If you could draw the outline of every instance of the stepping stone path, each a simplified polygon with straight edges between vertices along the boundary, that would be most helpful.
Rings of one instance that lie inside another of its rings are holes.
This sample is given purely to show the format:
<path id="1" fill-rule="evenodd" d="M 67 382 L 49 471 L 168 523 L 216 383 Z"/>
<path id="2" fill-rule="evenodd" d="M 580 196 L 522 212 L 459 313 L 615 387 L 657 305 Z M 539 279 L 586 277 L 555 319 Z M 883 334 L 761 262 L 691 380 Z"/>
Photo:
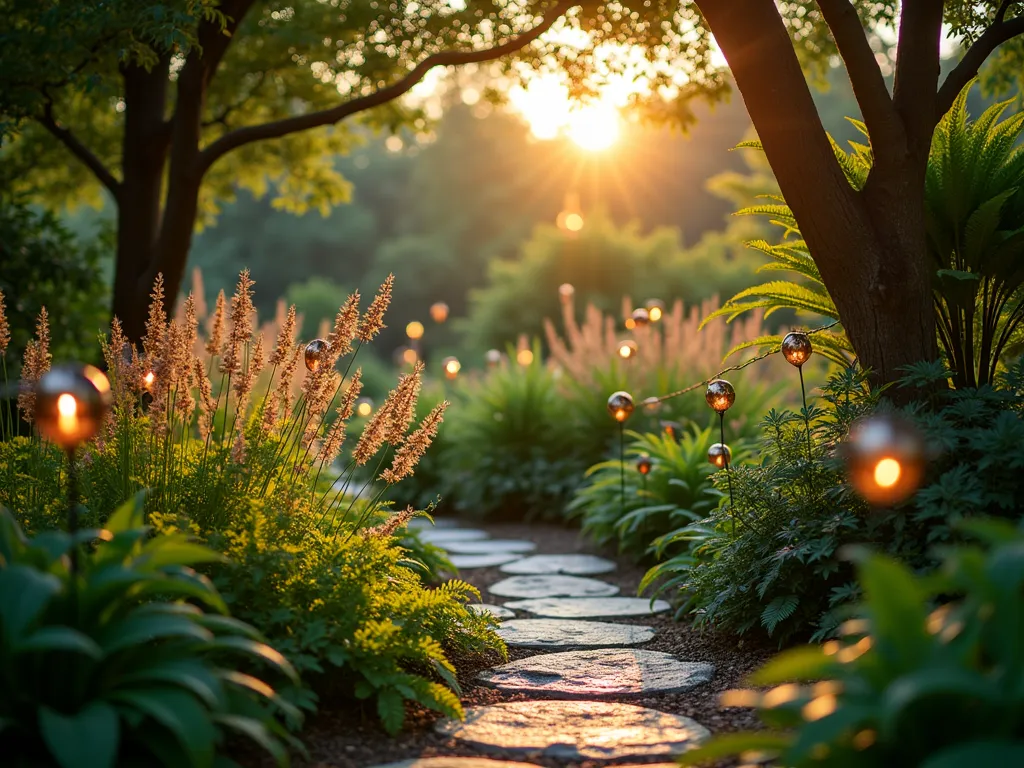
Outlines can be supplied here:
<path id="1" fill-rule="evenodd" d="M 463 569 L 485 568 L 499 566 L 520 559 L 521 555 L 514 553 L 507 553 L 498 552 L 487 554 L 453 554 L 449 555 L 449 560 L 456 568 Z"/>
<path id="2" fill-rule="evenodd" d="M 614 595 L 620 591 L 618 587 L 595 579 L 553 574 L 547 575 L 517 576 L 502 580 L 486 588 L 490 594 L 501 597 L 518 598 L 596 597 L 604 597 Z"/>
<path id="3" fill-rule="evenodd" d="M 478 674 L 477 679 L 484 684 L 504 691 L 567 699 L 593 699 L 628 696 L 684 693 L 711 679 L 714 669 L 710 664 L 681 662 L 669 653 L 641 650 L 604 648 L 600 649 L 538 655 L 512 662 Z"/>
<path id="4" fill-rule="evenodd" d="M 710 736 L 708 730 L 691 719 L 628 704 L 588 701 L 551 701 L 540 705 L 531 701 L 516 701 L 467 709 L 465 722 L 444 719 L 435 726 L 438 732 L 472 745 L 486 753 L 503 753 L 569 760 L 617 760 L 633 758 L 668 757 L 684 753 Z"/>
<path id="5" fill-rule="evenodd" d="M 406 527 L 410 530 L 453 529 L 460 527 L 458 521 L 451 518 L 434 518 L 432 522 L 424 517 L 416 517 L 409 521 Z"/>
<path id="6" fill-rule="evenodd" d="M 456 529 L 443 528 L 441 529 L 429 529 L 420 531 L 418 535 L 420 540 L 426 543 L 431 543 L 446 549 L 449 543 L 473 541 L 481 541 L 489 538 L 486 531 L 475 529 Z"/>
<path id="7" fill-rule="evenodd" d="M 536 544 L 528 541 L 512 540 L 479 540 L 474 536 L 472 540 L 456 540 L 446 539 L 435 542 L 448 552 L 458 554 L 522 553 L 530 552 L 536 549 Z"/>
<path id="8" fill-rule="evenodd" d="M 616 565 L 613 561 L 592 555 L 580 554 L 569 554 L 565 555 L 534 555 L 503 566 L 500 570 L 504 573 L 529 575 L 538 574 L 561 574 L 581 576 L 596 575 L 610 573 L 616 569 Z"/>
<path id="9" fill-rule="evenodd" d="M 655 600 L 653 606 L 647 598 L 614 597 L 606 598 L 584 597 L 573 598 L 543 598 L 519 600 L 505 604 L 508 608 L 525 611 L 540 617 L 553 618 L 618 618 L 651 615 L 669 610 L 670 606 L 665 600 Z"/>
<path id="10" fill-rule="evenodd" d="M 513 619 L 503 623 L 496 633 L 509 645 L 530 648 L 575 648 L 593 646 L 605 648 L 638 645 L 653 639 L 654 629 L 648 626 L 620 624 L 590 621 L 551 619 Z M 510 617 L 515 616 L 512 612 L 502 608 Z"/>
<path id="11" fill-rule="evenodd" d="M 435 731 L 486 754 L 530 760 L 520 763 L 473 757 L 442 757 L 415 759 L 376 768 L 519 768 L 541 758 L 571 761 L 618 761 L 616 768 L 641 768 L 621 765 L 622 761 L 668 760 L 693 748 L 711 735 L 705 727 L 688 718 L 606 699 L 686 693 L 711 679 L 715 669 L 707 663 L 689 662 L 664 652 L 631 648 L 653 639 L 654 627 L 592 620 L 648 616 L 670 610 L 667 601 L 618 596 L 619 586 L 588 577 L 615 571 L 614 561 L 585 554 L 549 554 L 522 556 L 537 549 L 534 542 L 490 538 L 484 530 L 436 527 L 419 530 L 420 538 L 443 549 L 458 568 L 498 567 L 511 576 L 493 584 L 485 591 L 497 598 L 523 598 L 500 605 L 485 603 L 468 605 L 472 611 L 491 614 L 502 622 L 497 633 L 511 646 L 542 649 L 577 649 L 529 656 L 478 673 L 476 681 L 503 692 L 523 694 L 545 701 L 519 700 L 467 708 L 465 722 L 448 719 L 437 722 Z M 669 768 L 673 763 L 647 764 L 643 768 Z M 517 619 L 513 610 L 524 611 L 534 617 Z"/>
<path id="12" fill-rule="evenodd" d="M 504 607 L 491 604 L 468 604 L 467 608 L 478 613 L 491 613 L 495 618 L 502 619 L 511 619 L 515 616 L 514 612 Z"/>

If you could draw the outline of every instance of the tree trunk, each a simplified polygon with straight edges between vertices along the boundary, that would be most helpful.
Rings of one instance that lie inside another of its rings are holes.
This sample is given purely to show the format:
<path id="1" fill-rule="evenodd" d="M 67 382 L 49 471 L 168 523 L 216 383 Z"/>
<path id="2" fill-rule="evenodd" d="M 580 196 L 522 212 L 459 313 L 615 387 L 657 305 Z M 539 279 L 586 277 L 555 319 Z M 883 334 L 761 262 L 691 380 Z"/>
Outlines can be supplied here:
<path id="1" fill-rule="evenodd" d="M 167 124 L 164 118 L 167 86 L 167 64 L 163 62 L 148 71 L 138 66 L 129 66 L 122 69 L 125 91 L 125 129 L 122 150 L 122 182 L 117 199 L 117 248 L 112 312 L 121 322 L 128 338 L 137 341 L 143 336 L 149 291 L 141 287 L 141 278 L 154 259 L 159 230 L 164 171 L 167 154 Z"/>
<path id="2" fill-rule="evenodd" d="M 699 0 L 700 7 L 725 56 L 771 166 L 836 307 L 861 365 L 871 369 L 875 383 L 887 383 L 901 377 L 900 369 L 909 364 L 938 357 L 924 223 L 924 174 L 928 151 L 904 146 L 879 157 L 865 190 L 857 191 L 849 184 L 836 159 L 774 0 Z"/>

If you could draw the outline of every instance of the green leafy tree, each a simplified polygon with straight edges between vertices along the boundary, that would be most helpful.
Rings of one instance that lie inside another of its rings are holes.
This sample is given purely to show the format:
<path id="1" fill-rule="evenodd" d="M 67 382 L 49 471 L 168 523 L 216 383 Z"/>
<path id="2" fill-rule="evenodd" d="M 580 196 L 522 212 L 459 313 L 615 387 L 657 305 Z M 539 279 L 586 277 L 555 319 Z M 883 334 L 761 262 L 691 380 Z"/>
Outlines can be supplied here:
<path id="1" fill-rule="evenodd" d="M 372 123 L 393 126 L 413 116 L 393 104 L 436 66 L 478 63 L 516 54 L 522 63 L 514 72 L 553 68 L 565 74 L 574 97 L 591 96 L 609 77 L 629 73 L 645 84 L 654 114 L 684 124 L 693 120 L 693 97 L 719 98 L 728 92 L 730 81 L 716 54 L 723 54 L 781 186 L 860 360 L 881 381 L 892 381 L 906 364 L 937 356 L 924 197 L 926 163 L 935 125 L 995 50 L 993 78 L 1015 79 L 1024 46 L 1024 15 L 1019 0 L 799 0 L 780 4 L 773 0 L 497 0 L 365 2 L 304 0 L 288 5 L 252 0 L 188 0 L 113 4 L 141 26 L 126 25 L 118 14 L 101 19 L 55 2 L 12 1 L 4 19 L 5 54 L 19 56 L 18 77 L 13 106 L 66 146 L 115 198 L 118 210 L 119 255 L 113 303 L 131 336 L 141 336 L 144 291 L 161 271 L 175 296 L 199 212 L 240 184 L 260 190 L 275 179 L 288 205 L 322 207 L 344 199 L 344 184 L 329 161 L 329 153 L 347 150 L 353 134 L 344 127 L 312 132 L 377 107 Z M 852 187 L 835 156 L 805 75 L 821 81 L 834 60 L 843 60 L 871 140 L 874 163 L 864 187 Z M 78 194 L 83 182 L 41 142 L 24 141 L 22 156 L 55 188 Z M 961 62 L 940 82 L 940 43 L 945 25 L 964 48 Z M 88 32 L 69 52 L 47 41 L 68 35 L 65 15 Z M 878 53 L 880 28 L 898 30 L 893 56 Z M 646 67 L 637 73 L 634 56 L 608 57 L 609 46 L 640 49 Z M 569 43 L 570 33 L 541 37 L 554 26 L 561 33 L 579 30 L 582 43 Z M 891 94 L 883 67 L 894 74 Z M 29 99 L 27 83 L 43 95 Z"/>

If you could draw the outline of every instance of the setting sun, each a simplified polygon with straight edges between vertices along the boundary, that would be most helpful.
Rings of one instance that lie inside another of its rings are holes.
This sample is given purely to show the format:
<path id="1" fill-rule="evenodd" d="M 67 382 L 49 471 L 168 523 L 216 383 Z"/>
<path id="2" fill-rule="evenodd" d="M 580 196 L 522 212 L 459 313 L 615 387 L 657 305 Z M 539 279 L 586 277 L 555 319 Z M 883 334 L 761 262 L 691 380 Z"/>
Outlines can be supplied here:
<path id="1" fill-rule="evenodd" d="M 619 137 L 620 129 L 618 111 L 609 104 L 596 104 L 584 107 L 569 114 L 565 130 L 566 135 L 582 149 L 590 151 L 602 151 L 612 146 Z"/>
<path id="2" fill-rule="evenodd" d="M 597 100 L 583 105 L 572 100 L 565 86 L 551 78 L 540 77 L 525 88 L 520 87 L 510 91 L 510 100 L 515 110 L 521 114 L 528 124 L 533 135 L 538 139 L 550 140 L 562 137 L 567 138 L 579 148 L 591 152 L 599 152 L 611 148 L 620 137 L 621 121 L 617 100 L 610 91 Z"/>

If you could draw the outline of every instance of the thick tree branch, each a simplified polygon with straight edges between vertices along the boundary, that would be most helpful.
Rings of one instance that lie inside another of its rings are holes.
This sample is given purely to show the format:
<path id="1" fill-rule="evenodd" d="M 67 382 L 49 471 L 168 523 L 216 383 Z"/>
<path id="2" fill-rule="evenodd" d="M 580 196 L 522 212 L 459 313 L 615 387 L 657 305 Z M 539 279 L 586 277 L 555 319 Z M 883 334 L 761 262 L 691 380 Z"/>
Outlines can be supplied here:
<path id="1" fill-rule="evenodd" d="M 44 107 L 43 114 L 38 119 L 41 125 L 45 128 L 56 138 L 81 162 L 85 165 L 110 192 L 115 198 L 119 195 L 120 184 L 97 156 L 90 150 L 67 128 L 60 125 L 53 116 L 53 107 L 52 102 L 47 102 Z"/>
<path id="2" fill-rule="evenodd" d="M 961 60 L 946 78 L 938 92 L 936 103 L 936 121 L 942 117 L 950 108 L 958 95 L 971 79 L 975 77 L 989 55 L 1001 44 L 1024 33 L 1024 12 L 1009 20 L 1005 20 L 1005 15 L 1012 2 L 1006 0 L 999 8 L 995 21 L 969 48 Z"/>
<path id="3" fill-rule="evenodd" d="M 428 72 L 437 66 L 457 66 L 494 60 L 524 48 L 542 35 L 570 8 L 578 3 L 574 0 L 559 0 L 546 17 L 532 29 L 502 44 L 487 49 L 471 51 L 450 51 L 433 54 L 425 59 L 398 81 L 365 96 L 354 98 L 332 108 L 238 129 L 217 139 L 199 154 L 200 172 L 204 172 L 217 160 L 230 151 L 253 142 L 281 137 L 313 128 L 335 124 L 350 116 L 385 104 L 405 94 L 425 77 Z"/>
<path id="4" fill-rule="evenodd" d="M 942 31 L 943 0 L 903 0 L 901 11 L 893 94 L 893 103 L 906 131 L 908 151 L 914 155 L 927 155 L 936 121 L 933 115 L 940 68 L 940 43 Z"/>
<path id="5" fill-rule="evenodd" d="M 846 66 L 856 99 L 860 107 L 875 149 L 903 145 L 902 127 L 887 88 L 880 68 L 866 36 L 864 28 L 856 11 L 850 0 L 817 0 L 822 15 L 830 29 Z"/>
<path id="6" fill-rule="evenodd" d="M 213 78 L 219 65 L 235 37 L 235 33 L 256 0 L 228 0 L 219 8 L 228 18 L 228 22 L 224 29 L 216 28 L 207 22 L 200 34 L 200 43 L 202 47 L 202 56 L 205 82 L 208 84 Z"/>

